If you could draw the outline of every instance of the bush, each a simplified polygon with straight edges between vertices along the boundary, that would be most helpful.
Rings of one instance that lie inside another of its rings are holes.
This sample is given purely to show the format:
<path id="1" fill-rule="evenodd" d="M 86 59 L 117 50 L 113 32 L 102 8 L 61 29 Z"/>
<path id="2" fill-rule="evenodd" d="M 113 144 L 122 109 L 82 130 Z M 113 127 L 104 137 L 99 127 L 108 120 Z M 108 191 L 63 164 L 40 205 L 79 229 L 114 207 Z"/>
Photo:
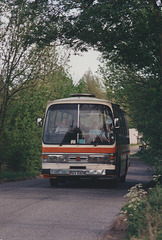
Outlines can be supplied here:
<path id="1" fill-rule="evenodd" d="M 146 150 L 144 149 L 138 153 L 138 155 L 140 158 L 141 159 L 146 163 L 153 167 L 153 171 L 155 175 L 161 175 L 158 180 L 161 184 L 162 182 L 162 156 L 161 158 L 162 154 L 162 150 L 160 149 L 159 151 L 155 151 L 154 149 L 150 147 L 150 148 Z"/>
<path id="2" fill-rule="evenodd" d="M 30 178 L 34 178 L 39 175 L 38 174 L 37 172 L 28 173 L 30 172 L 14 172 L 4 171 L 4 172 L 0 174 L 0 182 L 1 180 L 4 181 L 15 181 L 21 179 L 21 180 L 25 179 L 23 180 Z"/>
<path id="3" fill-rule="evenodd" d="M 143 190 L 141 184 L 139 184 L 131 188 L 126 196 L 129 200 L 125 207 L 124 207 L 122 212 L 126 214 L 129 226 L 128 229 L 128 234 L 127 239 L 140 239 L 144 240 L 147 239 L 154 240 L 158 240 L 162 239 L 162 212 L 161 208 L 162 198 L 162 188 L 159 183 L 160 182 L 157 182 L 155 188 L 150 189 L 147 191 Z M 156 180 L 160 178 L 156 176 L 153 181 L 158 181 Z"/>

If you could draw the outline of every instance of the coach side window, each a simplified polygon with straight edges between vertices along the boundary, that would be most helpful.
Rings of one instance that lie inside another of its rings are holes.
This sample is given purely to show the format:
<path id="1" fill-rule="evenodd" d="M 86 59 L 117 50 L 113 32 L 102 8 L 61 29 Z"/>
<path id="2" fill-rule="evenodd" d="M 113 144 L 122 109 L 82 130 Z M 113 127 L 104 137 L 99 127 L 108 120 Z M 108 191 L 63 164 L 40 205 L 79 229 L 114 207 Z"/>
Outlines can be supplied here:
<path id="1" fill-rule="evenodd" d="M 124 124 L 122 116 L 122 112 L 119 108 L 119 125 L 120 123 L 119 133 L 120 135 L 124 135 Z"/>

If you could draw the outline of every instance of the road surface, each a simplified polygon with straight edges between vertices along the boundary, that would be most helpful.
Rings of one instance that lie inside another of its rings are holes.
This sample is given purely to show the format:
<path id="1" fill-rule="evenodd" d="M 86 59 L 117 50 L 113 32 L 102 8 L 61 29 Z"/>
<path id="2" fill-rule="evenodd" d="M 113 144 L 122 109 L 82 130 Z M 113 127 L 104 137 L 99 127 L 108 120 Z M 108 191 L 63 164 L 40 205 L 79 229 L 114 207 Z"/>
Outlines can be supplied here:
<path id="1" fill-rule="evenodd" d="M 96 186 L 93 182 L 84 180 L 77 183 L 70 183 L 67 185 L 61 185 L 57 188 L 50 188 L 48 180 L 40 179 L 29 180 L 17 182 L 13 182 L 0 184 L 0 240 L 82 240 L 96 240 L 100 238 L 104 232 L 108 230 L 110 224 L 114 218 L 120 211 L 126 200 L 124 197 L 130 187 L 138 183 L 147 183 L 151 178 L 151 176 L 147 170 L 148 168 L 146 165 L 138 161 L 138 159 L 131 157 L 131 166 L 128 172 L 126 183 L 120 184 L 114 189 L 110 184 L 100 183 Z"/>

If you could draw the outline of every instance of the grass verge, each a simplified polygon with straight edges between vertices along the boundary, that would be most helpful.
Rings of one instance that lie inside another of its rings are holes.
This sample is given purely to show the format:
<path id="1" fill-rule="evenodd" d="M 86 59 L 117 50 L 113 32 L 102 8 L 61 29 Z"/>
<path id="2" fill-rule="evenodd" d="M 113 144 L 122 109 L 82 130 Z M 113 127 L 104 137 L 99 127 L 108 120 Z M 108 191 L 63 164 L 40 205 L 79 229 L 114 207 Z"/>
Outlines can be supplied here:
<path id="1" fill-rule="evenodd" d="M 162 202 L 162 187 L 161 187 L 158 182 L 154 188 L 149 188 L 147 191 L 143 189 L 141 184 L 139 184 L 131 188 L 129 192 L 126 196 L 127 196 L 129 200 L 128 202 L 123 209 L 122 213 L 126 216 L 126 221 L 128 221 L 128 225 L 127 236 L 125 239 L 136 240 L 136 239 L 145 240 L 161 240 L 162 238 L 162 210 L 161 206 Z"/>
<path id="2" fill-rule="evenodd" d="M 1 173 L 0 176 L 0 183 L 12 181 L 16 181 L 30 179 L 35 178 L 39 176 L 39 173 L 35 172 L 15 172 L 5 171 Z"/>
<path id="3" fill-rule="evenodd" d="M 138 184 L 130 189 L 128 194 L 125 196 L 128 198 L 128 202 L 123 209 L 122 213 L 125 217 L 125 219 L 128 223 L 127 236 L 123 240 L 162 240 L 162 184 L 161 186 L 162 180 L 162 162 L 161 155 L 154 152 L 150 149 L 142 151 L 135 155 L 148 164 L 152 165 L 154 172 L 153 181 L 148 184 L 144 190 L 142 184 Z"/>

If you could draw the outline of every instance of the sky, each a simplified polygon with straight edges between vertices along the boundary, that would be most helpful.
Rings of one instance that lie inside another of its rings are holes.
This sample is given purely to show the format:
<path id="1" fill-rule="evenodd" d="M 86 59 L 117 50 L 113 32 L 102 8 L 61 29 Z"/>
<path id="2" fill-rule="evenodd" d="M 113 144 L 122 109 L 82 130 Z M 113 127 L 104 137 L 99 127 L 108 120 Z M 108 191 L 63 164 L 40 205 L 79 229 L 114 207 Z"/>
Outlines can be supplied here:
<path id="1" fill-rule="evenodd" d="M 100 61 L 97 59 L 102 55 L 98 52 L 93 50 L 89 50 L 88 52 L 81 53 L 81 52 L 77 55 L 71 54 L 69 65 L 72 67 L 69 70 L 70 73 L 74 82 L 75 83 L 76 83 L 81 79 L 85 72 L 86 72 L 89 70 L 91 70 L 93 74 L 95 74 L 97 75 L 96 71 L 98 70 L 99 65 L 101 65 Z"/>

